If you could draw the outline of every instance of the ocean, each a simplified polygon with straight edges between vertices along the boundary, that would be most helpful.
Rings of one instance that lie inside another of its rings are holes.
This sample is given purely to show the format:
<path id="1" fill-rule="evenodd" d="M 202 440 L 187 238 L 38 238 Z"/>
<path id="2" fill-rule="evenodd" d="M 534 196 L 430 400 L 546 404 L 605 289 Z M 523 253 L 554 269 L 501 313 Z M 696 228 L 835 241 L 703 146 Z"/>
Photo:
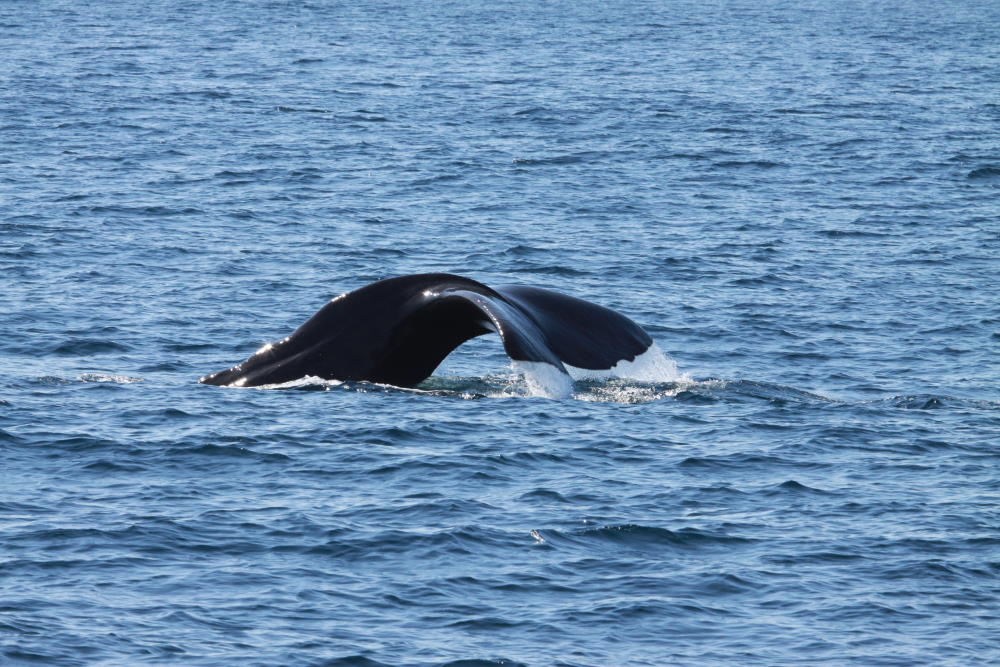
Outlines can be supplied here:
<path id="1" fill-rule="evenodd" d="M 375 2 L 43 0 L 0 7 L 0 665 L 701 666 L 705 665 L 1000 665 L 1000 4 L 984 0 L 874 3 L 851 0 L 676 2 Z M 496 335 L 470 340 L 415 390 L 358 382 L 304 382 L 285 389 L 225 389 L 196 382 L 294 330 L 330 298 L 384 277 L 446 271 L 487 283 L 542 286 L 613 308 L 642 325 L 665 355 L 662 377 L 577 381 L 569 396 L 547 394 L 509 362 Z"/>

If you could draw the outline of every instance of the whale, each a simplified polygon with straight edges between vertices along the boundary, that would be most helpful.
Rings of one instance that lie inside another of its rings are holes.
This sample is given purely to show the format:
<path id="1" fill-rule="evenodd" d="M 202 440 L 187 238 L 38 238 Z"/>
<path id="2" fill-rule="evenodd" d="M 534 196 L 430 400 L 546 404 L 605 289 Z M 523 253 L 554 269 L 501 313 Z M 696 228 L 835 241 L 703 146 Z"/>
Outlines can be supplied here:
<path id="1" fill-rule="evenodd" d="M 412 388 L 427 378 L 452 351 L 475 336 L 498 334 L 508 357 L 517 362 L 543 364 L 563 376 L 571 370 L 606 371 L 623 362 L 631 362 L 655 345 L 647 332 L 629 318 L 613 310 L 581 299 L 538 287 L 514 285 L 491 287 L 466 277 L 444 273 L 424 273 L 384 279 L 335 297 L 287 337 L 263 346 L 243 362 L 200 378 L 201 383 L 218 386 L 249 387 L 280 384 L 309 377 L 343 381 L 364 381 Z"/>

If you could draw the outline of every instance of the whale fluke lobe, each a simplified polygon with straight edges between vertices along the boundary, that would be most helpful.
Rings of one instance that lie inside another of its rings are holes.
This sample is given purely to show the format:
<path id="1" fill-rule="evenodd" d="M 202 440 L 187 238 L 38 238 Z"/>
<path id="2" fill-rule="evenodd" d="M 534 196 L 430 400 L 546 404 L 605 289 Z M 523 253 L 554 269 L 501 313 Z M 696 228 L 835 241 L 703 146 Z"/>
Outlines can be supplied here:
<path id="1" fill-rule="evenodd" d="M 244 362 L 200 379 L 202 383 L 221 386 L 256 386 L 282 383 L 310 376 L 343 381 L 369 381 L 411 388 L 428 377 L 453 350 L 473 337 L 497 332 L 509 357 L 515 361 L 546 363 L 565 375 L 568 367 L 593 371 L 609 370 L 622 361 L 631 362 L 654 344 L 646 332 L 625 316 L 596 304 L 548 290 L 523 286 L 489 287 L 473 280 L 452 274 L 416 274 L 378 281 L 331 300 L 287 338 L 264 346 Z"/>

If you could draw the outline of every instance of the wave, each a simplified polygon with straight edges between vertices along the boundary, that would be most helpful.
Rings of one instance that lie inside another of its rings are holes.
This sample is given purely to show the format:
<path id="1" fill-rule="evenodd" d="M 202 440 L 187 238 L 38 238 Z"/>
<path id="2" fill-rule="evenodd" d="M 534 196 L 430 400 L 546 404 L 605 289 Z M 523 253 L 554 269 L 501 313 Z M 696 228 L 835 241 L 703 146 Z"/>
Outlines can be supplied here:
<path id="1" fill-rule="evenodd" d="M 993 165 L 974 169 L 967 174 L 967 178 L 971 180 L 985 179 L 994 180 L 1000 178 L 1000 166 L 991 166 Z"/>
<path id="2" fill-rule="evenodd" d="M 754 540 L 718 532 L 701 530 L 693 528 L 683 528 L 675 531 L 664 528 L 630 523 L 631 524 L 609 525 L 572 531 L 548 530 L 534 530 L 530 533 L 537 543 L 561 547 L 587 548 L 603 545 L 610 545 L 617 549 L 624 548 L 643 551 L 678 550 L 696 550 L 716 548 L 732 548 L 738 545 L 751 544 Z"/>

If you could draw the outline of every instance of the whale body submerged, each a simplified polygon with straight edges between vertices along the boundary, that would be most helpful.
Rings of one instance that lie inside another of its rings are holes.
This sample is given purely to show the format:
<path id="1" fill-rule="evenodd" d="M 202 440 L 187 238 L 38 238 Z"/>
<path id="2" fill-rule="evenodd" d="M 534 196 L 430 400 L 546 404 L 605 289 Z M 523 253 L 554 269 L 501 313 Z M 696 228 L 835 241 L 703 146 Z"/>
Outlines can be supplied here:
<path id="1" fill-rule="evenodd" d="M 379 281 L 332 299 L 292 334 L 278 342 L 267 344 L 242 363 L 199 379 L 208 385 L 248 387 L 283 383 L 309 376 L 342 381 L 367 381 L 411 388 L 427 378 L 448 354 L 470 338 L 497 332 L 509 357 L 515 361 L 543 363 L 566 375 L 568 368 L 605 372 L 622 362 L 630 362 L 654 346 L 651 337 L 633 321 L 610 309 L 553 291 L 529 286 L 504 285 L 495 288 L 457 275 L 436 273 L 408 275 Z"/>

